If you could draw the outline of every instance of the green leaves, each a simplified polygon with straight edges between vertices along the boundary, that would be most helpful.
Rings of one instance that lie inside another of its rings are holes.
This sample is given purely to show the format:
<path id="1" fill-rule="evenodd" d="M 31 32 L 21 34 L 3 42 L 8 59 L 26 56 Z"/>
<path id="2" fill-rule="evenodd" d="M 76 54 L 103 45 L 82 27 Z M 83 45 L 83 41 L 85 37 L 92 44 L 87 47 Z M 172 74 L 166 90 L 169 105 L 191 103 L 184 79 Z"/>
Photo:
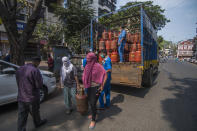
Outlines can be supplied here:
<path id="1" fill-rule="evenodd" d="M 129 2 L 125 5 L 120 8 L 123 8 L 128 7 L 134 5 L 142 3 L 143 8 L 146 12 L 150 19 L 153 26 L 156 30 L 161 30 L 170 20 L 166 18 L 164 14 L 165 10 L 160 7 L 162 6 L 157 5 L 153 5 L 153 2 L 151 1 L 148 1 L 144 2 Z M 134 7 L 129 9 L 110 16 L 111 17 L 105 17 L 100 19 L 99 22 L 100 22 L 106 26 L 114 27 L 116 26 L 120 26 L 122 24 L 126 24 L 128 20 L 129 19 L 134 23 L 135 23 L 139 22 L 139 18 L 141 17 L 136 17 L 134 16 L 139 16 L 140 12 L 140 7 L 138 6 L 139 7 Z M 116 22 L 117 20 L 118 22 L 118 23 Z M 128 19 L 126 19 L 127 17 Z"/>
<path id="2" fill-rule="evenodd" d="M 62 39 L 63 34 L 64 30 L 63 31 L 62 25 L 58 24 L 54 24 L 48 25 L 45 23 L 39 23 L 39 25 L 38 23 L 34 32 L 34 36 L 35 35 L 37 40 L 48 40 L 50 46 L 51 45 L 55 45 L 59 43 Z"/>
<path id="3" fill-rule="evenodd" d="M 91 7 L 90 9 L 89 3 L 78 1 L 77 3 L 72 1 L 74 1 L 76 0 L 71 0 L 71 1 L 71 2 L 68 7 L 67 8 L 63 8 L 59 6 L 56 6 L 55 9 L 55 13 L 56 15 L 63 24 L 63 26 L 65 37 L 65 41 L 69 46 L 73 48 L 74 51 L 79 52 L 80 48 L 80 31 L 86 26 L 90 23 L 91 17 L 92 19 L 94 15 L 94 11 Z"/>

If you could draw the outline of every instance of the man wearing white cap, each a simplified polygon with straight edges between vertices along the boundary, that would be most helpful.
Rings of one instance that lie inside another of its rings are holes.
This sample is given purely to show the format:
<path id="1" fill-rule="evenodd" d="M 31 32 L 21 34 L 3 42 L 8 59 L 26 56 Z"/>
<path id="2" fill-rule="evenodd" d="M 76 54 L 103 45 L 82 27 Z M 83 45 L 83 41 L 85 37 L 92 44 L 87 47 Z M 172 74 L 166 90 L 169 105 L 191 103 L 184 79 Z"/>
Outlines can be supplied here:
<path id="1" fill-rule="evenodd" d="M 74 106 L 75 106 L 76 102 L 75 96 L 76 94 L 76 87 L 79 87 L 79 82 L 77 76 L 77 70 L 74 66 L 70 61 L 68 57 L 64 57 L 63 56 L 62 61 L 63 64 L 61 69 L 60 72 L 61 87 L 64 87 L 64 99 L 67 110 L 66 114 L 71 114 L 72 111 Z"/>

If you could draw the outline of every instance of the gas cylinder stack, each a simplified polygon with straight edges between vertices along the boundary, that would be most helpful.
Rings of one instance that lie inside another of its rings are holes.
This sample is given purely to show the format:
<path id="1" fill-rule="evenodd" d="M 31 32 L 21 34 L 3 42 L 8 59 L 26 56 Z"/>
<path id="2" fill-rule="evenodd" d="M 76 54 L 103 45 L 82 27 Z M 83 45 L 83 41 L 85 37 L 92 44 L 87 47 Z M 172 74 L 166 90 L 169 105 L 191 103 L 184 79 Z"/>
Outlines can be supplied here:
<path id="1" fill-rule="evenodd" d="M 128 52 L 129 56 L 129 62 L 131 62 L 140 63 L 141 61 L 141 46 L 140 41 L 141 43 L 141 38 L 140 33 L 136 32 L 137 33 L 134 33 L 130 34 L 132 33 L 127 33 L 127 42 L 129 46 L 128 45 L 129 49 L 129 54 Z"/>
<path id="2" fill-rule="evenodd" d="M 106 31 L 105 29 L 102 33 L 102 38 L 100 38 L 99 43 L 99 50 L 100 54 L 103 50 L 106 50 L 108 55 L 111 59 L 112 62 L 114 63 L 119 61 L 118 50 L 118 38 L 120 34 L 120 32 L 116 31 L 110 31 L 112 30 Z M 133 33 L 127 32 L 127 36 L 126 40 L 127 40 L 125 45 L 124 48 L 124 62 L 140 63 L 141 61 L 141 46 L 140 41 L 141 43 L 141 38 L 140 33 L 136 32 L 137 33 Z M 99 54 L 99 62 L 102 62 L 102 59 Z"/>
<path id="3" fill-rule="evenodd" d="M 100 54 L 103 50 L 106 50 L 108 55 L 111 59 L 112 62 L 118 62 L 118 52 L 117 48 L 118 40 L 119 33 L 118 32 L 110 31 L 112 30 L 106 31 L 105 29 L 102 33 L 102 37 L 99 42 L 99 50 Z M 99 62 L 103 61 L 102 60 L 102 59 L 99 54 Z"/>

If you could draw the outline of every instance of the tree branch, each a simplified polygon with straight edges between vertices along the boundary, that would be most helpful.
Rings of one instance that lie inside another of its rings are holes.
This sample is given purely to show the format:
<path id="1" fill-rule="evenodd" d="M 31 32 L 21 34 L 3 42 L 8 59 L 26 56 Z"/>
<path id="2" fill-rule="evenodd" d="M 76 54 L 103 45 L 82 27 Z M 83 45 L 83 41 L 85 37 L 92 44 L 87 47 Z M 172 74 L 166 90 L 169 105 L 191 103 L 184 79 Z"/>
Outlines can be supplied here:
<path id="1" fill-rule="evenodd" d="M 14 12 L 12 13 L 16 15 L 17 7 L 17 0 L 15 0 L 12 2 L 13 4 L 11 8 L 11 11 Z"/>
<path id="2" fill-rule="evenodd" d="M 17 43 L 18 34 L 16 22 L 16 18 L 11 15 L 11 14 L 5 6 L 3 2 L 1 0 L 0 2 L 0 16 L 5 27 L 8 34 L 8 38 Z"/>
<path id="3" fill-rule="evenodd" d="M 27 42 L 31 37 L 33 33 L 35 27 L 37 23 L 40 18 L 41 8 L 42 10 L 42 4 L 43 0 L 36 0 L 34 7 L 33 12 L 29 19 L 28 20 L 28 21 L 24 30 L 22 34 L 23 35 L 21 35 L 19 40 L 22 45 L 21 45 L 24 49 L 26 45 L 25 45 Z"/>

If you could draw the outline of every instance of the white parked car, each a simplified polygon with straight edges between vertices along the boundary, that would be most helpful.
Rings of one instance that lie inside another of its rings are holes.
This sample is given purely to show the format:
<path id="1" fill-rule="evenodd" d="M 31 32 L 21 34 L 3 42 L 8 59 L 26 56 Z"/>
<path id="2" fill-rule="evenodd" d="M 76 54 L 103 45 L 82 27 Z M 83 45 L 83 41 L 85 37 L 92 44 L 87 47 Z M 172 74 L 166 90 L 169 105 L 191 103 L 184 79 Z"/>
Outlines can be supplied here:
<path id="1" fill-rule="evenodd" d="M 194 63 L 195 61 L 195 59 L 191 59 L 191 63 Z"/>
<path id="2" fill-rule="evenodd" d="M 8 104 L 9 103 L 16 102 L 17 100 L 17 96 L 18 90 L 15 75 L 17 68 L 19 68 L 20 67 L 16 65 L 11 63 L 6 62 L 2 60 L 0 60 L 0 105 Z M 43 88 L 40 92 L 40 100 L 41 102 L 45 100 L 48 94 L 52 93 L 56 88 L 56 80 L 53 73 L 46 71 L 40 70 L 41 73 L 43 78 Z"/>

